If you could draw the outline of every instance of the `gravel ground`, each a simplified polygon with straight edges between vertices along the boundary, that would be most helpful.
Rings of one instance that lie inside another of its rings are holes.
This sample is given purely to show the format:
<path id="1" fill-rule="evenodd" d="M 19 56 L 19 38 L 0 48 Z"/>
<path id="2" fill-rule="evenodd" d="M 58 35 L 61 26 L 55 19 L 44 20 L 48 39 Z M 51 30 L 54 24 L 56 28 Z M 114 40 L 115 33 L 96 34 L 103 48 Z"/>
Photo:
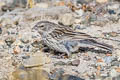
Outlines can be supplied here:
<path id="1" fill-rule="evenodd" d="M 11 11 L 9 11 L 9 7 L 7 7 L 8 11 L 1 10 L 0 15 L 0 80 L 120 80 L 120 47 L 120 19 L 119 21 L 120 13 L 120 5 L 118 2 L 114 2 L 100 3 L 90 2 L 85 5 L 80 4 L 78 4 L 82 6 L 73 6 L 71 9 L 71 3 L 70 6 L 66 6 L 66 4 L 62 5 L 62 7 L 59 1 L 55 6 L 50 6 L 46 6 L 48 3 L 40 3 L 34 7 L 29 9 L 25 8 L 21 8 L 19 7 L 15 8 Z M 113 46 L 114 50 L 111 55 L 110 53 L 105 54 L 101 52 L 87 51 L 79 51 L 75 53 L 73 53 L 71 58 L 66 58 L 66 55 L 61 58 L 59 58 L 55 53 L 47 48 L 46 50 L 45 47 L 41 42 L 41 38 L 40 35 L 36 32 L 32 32 L 31 30 L 37 22 L 41 21 L 45 21 L 44 20 L 50 21 L 56 23 L 61 23 L 68 26 L 73 28 L 77 31 L 83 32 L 88 34 L 94 37 L 99 37 L 98 40 L 100 42 L 109 44 Z M 43 4 L 45 5 L 44 7 Z"/>

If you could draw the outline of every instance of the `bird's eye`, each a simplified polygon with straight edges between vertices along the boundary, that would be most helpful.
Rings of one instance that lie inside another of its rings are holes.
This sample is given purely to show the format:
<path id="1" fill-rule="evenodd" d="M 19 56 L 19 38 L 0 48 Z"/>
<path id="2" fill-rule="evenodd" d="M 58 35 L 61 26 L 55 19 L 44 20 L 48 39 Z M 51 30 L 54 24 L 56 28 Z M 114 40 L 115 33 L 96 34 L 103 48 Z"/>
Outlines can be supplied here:
<path id="1" fill-rule="evenodd" d="M 44 25 L 40 25 L 41 28 L 45 26 Z"/>

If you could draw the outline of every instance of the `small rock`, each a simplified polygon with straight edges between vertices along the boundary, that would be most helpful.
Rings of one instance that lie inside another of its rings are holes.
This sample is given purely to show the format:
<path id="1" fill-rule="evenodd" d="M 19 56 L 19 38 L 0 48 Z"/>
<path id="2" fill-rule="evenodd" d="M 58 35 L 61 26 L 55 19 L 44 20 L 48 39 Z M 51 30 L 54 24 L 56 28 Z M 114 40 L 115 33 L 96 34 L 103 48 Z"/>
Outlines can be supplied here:
<path id="1" fill-rule="evenodd" d="M 79 31 L 80 30 L 86 29 L 87 26 L 80 24 L 82 25 L 76 25 L 74 28 L 74 29 Z"/>
<path id="2" fill-rule="evenodd" d="M 99 62 L 95 65 L 98 66 L 105 66 L 108 65 L 104 62 Z"/>
<path id="3" fill-rule="evenodd" d="M 82 20 L 80 19 L 75 19 L 74 22 L 76 24 L 78 24 L 82 22 Z"/>
<path id="4" fill-rule="evenodd" d="M 23 63 L 24 67 L 28 67 L 41 66 L 45 64 L 50 63 L 50 59 L 45 55 L 41 52 L 39 53 L 37 53 L 32 56 L 30 56 L 30 58 L 24 60 Z"/>
<path id="5" fill-rule="evenodd" d="M 110 72 L 110 76 L 112 77 L 116 77 L 118 74 L 116 70 L 114 69 L 113 68 Z"/>
<path id="6" fill-rule="evenodd" d="M 51 80 L 59 80 L 59 78 L 63 75 L 64 71 L 64 69 L 62 68 L 56 68 L 49 73 L 51 73 L 49 77 L 50 79 Z"/>
<path id="7" fill-rule="evenodd" d="M 20 47 L 18 46 L 16 46 L 13 50 L 14 54 L 19 54 L 21 51 Z"/>
<path id="8" fill-rule="evenodd" d="M 21 41 L 26 44 L 27 42 L 28 44 L 30 40 L 30 36 L 29 33 L 27 33 L 25 32 L 21 37 Z"/>
<path id="9" fill-rule="evenodd" d="M 5 39 L 6 44 L 10 47 L 11 45 L 15 40 L 13 37 L 9 37 Z"/>
<path id="10" fill-rule="evenodd" d="M 28 55 L 26 56 L 22 56 L 23 59 L 29 59 L 31 57 Z"/>
<path id="11" fill-rule="evenodd" d="M 100 76 L 105 77 L 109 76 L 108 75 L 108 73 L 103 71 L 103 72 L 100 73 Z"/>
<path id="12" fill-rule="evenodd" d="M 80 64 L 80 60 L 76 59 L 78 60 L 73 60 L 72 63 L 73 66 L 78 66 Z"/>
<path id="13" fill-rule="evenodd" d="M 72 14 L 71 13 L 67 13 L 65 14 L 60 16 L 59 18 L 59 22 L 63 24 L 64 25 L 72 25 L 74 22 L 74 18 Z"/>
<path id="14" fill-rule="evenodd" d="M 34 41 L 31 45 L 36 48 L 42 48 L 42 44 L 41 41 L 36 41 L 38 40 Z"/>
<path id="15" fill-rule="evenodd" d="M 63 1 L 56 1 L 54 5 L 57 6 L 65 6 L 65 2 Z"/>
<path id="16" fill-rule="evenodd" d="M 29 52 L 31 48 L 30 45 L 25 45 L 23 49 L 24 52 Z"/>
<path id="17" fill-rule="evenodd" d="M 111 66 L 115 66 L 120 67 L 120 62 L 118 61 L 113 61 L 111 64 Z"/>
<path id="18" fill-rule="evenodd" d="M 115 32 L 111 32 L 109 33 L 111 37 L 115 37 L 119 35 Z"/>
<path id="19" fill-rule="evenodd" d="M 114 69 L 118 72 L 120 72 L 120 68 L 118 68 Z"/>
<path id="20" fill-rule="evenodd" d="M 81 9 L 79 10 L 74 11 L 80 16 L 82 16 L 84 13 L 85 12 Z"/>
<path id="21" fill-rule="evenodd" d="M 103 58 L 103 61 L 106 63 L 111 63 L 113 59 L 112 56 L 107 56 Z"/>
<path id="22" fill-rule="evenodd" d="M 55 62 L 54 66 L 60 65 L 61 66 L 66 65 L 66 63 L 62 61 L 60 61 L 56 63 Z"/>
<path id="23" fill-rule="evenodd" d="M 70 65 L 72 65 L 72 63 L 73 62 L 69 61 L 65 64 Z"/>
<path id="24" fill-rule="evenodd" d="M 119 9 L 120 5 L 118 4 L 111 4 L 110 6 L 109 4 L 107 8 L 110 10 L 114 10 Z"/>
<path id="25" fill-rule="evenodd" d="M 38 3 L 33 7 L 42 8 L 48 8 L 49 5 L 46 3 Z"/>
<path id="26" fill-rule="evenodd" d="M 13 44 L 13 45 L 18 46 L 23 46 L 24 45 L 20 40 L 16 40 Z"/>
<path id="27" fill-rule="evenodd" d="M 2 9 L 1 7 L 2 11 L 6 12 L 7 11 L 12 11 L 14 9 L 12 7 L 6 5 L 2 6 Z"/>
<path id="28" fill-rule="evenodd" d="M 93 22 L 91 21 L 96 21 L 97 20 L 97 16 L 94 14 L 93 13 L 90 17 L 90 21 Z"/>
<path id="29" fill-rule="evenodd" d="M 80 4 L 84 4 L 92 2 L 94 0 L 77 0 L 77 3 Z"/>
<path id="30" fill-rule="evenodd" d="M 112 15 L 110 14 L 115 14 L 117 13 L 113 10 L 108 10 L 109 14 Z"/>
<path id="31" fill-rule="evenodd" d="M 109 1 L 107 0 L 96 0 L 96 2 L 101 3 L 105 3 Z"/>

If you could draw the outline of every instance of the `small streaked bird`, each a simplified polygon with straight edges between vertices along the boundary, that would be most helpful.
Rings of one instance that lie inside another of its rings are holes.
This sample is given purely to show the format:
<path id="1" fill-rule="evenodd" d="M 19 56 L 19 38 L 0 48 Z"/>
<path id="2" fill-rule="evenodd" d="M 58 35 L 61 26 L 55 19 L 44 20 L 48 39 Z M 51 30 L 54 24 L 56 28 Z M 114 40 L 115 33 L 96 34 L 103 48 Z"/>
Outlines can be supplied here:
<path id="1" fill-rule="evenodd" d="M 55 23 L 47 21 L 41 21 L 37 23 L 33 28 L 33 30 L 38 31 L 39 34 L 41 35 L 43 43 L 49 47 L 50 49 L 57 50 L 55 51 L 66 53 L 69 57 L 71 54 L 72 53 L 76 51 L 81 47 L 86 48 L 92 48 L 99 49 L 103 51 L 111 53 L 113 49 L 114 48 L 110 45 L 103 43 L 101 43 L 97 41 L 96 42 L 97 38 L 93 37 L 92 37 L 89 35 L 85 33 L 79 32 L 74 31 L 72 28 L 64 26 L 64 25 L 55 24 Z"/>

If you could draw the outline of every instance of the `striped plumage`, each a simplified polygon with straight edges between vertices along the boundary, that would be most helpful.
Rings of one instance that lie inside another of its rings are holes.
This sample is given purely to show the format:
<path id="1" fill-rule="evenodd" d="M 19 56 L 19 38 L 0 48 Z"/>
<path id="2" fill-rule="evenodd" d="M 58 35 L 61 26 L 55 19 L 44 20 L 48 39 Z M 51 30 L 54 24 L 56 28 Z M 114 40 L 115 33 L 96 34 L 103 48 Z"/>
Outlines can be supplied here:
<path id="1" fill-rule="evenodd" d="M 75 32 L 72 28 L 61 25 L 56 24 L 48 21 L 41 21 L 39 22 L 32 28 L 38 31 L 42 37 L 42 39 L 44 43 L 45 44 L 50 48 L 57 51 L 62 52 L 68 53 L 67 54 L 68 56 L 73 52 L 77 50 L 81 47 L 96 48 L 98 48 L 104 51 L 111 52 L 112 52 L 113 47 L 111 45 L 100 43 L 95 40 L 98 38 L 92 37 L 89 35 L 85 33 L 79 32 Z"/>

